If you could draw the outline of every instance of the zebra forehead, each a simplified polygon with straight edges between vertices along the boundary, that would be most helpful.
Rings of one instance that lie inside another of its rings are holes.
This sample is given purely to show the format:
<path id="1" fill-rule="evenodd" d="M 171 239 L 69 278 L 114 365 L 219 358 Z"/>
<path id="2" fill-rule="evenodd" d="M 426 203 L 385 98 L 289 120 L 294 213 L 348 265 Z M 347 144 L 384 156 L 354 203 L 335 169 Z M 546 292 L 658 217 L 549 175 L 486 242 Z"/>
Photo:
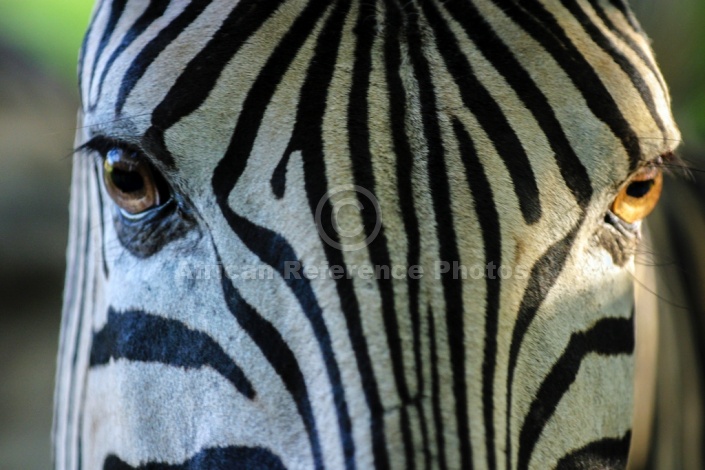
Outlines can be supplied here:
<path id="1" fill-rule="evenodd" d="M 434 109 L 420 109 L 420 113 L 436 113 L 442 126 L 456 117 L 465 123 L 478 120 L 477 130 L 470 124 L 472 138 L 489 147 L 506 138 L 502 126 L 477 119 L 478 115 L 493 113 L 508 119 L 530 156 L 543 159 L 552 152 L 531 151 L 529 142 L 548 138 L 545 127 L 559 125 L 596 182 L 614 185 L 625 177 L 628 168 L 672 150 L 680 137 L 670 113 L 670 99 L 647 43 L 630 14 L 608 2 L 594 1 L 527 3 L 477 1 L 451 3 L 443 10 L 432 4 L 395 6 L 392 2 L 354 3 L 346 9 L 324 4 L 317 10 L 307 2 L 262 2 L 256 7 L 245 1 L 234 5 L 217 2 L 165 2 L 163 8 L 148 7 L 144 2 L 129 2 L 118 14 L 104 1 L 95 13 L 93 33 L 102 35 L 89 42 L 83 53 L 82 86 L 86 123 L 96 132 L 109 131 L 112 135 L 149 147 L 144 138 L 150 128 L 157 128 L 181 170 L 202 168 L 209 155 L 215 160 L 225 152 L 245 107 L 271 107 L 263 126 L 283 139 L 297 120 L 308 119 L 317 113 L 296 113 L 298 108 L 343 106 L 350 110 L 346 120 L 326 126 L 333 132 L 366 127 L 373 134 L 389 131 L 388 126 L 370 126 L 360 108 L 389 110 L 390 85 L 397 81 L 409 103 L 418 102 L 423 86 L 432 88 L 436 96 Z M 324 90 L 306 103 L 300 101 L 308 81 Z M 420 120 L 405 119 L 409 132 L 422 132 Z M 550 107 L 556 117 L 548 124 L 544 109 Z M 172 32 L 174 21 L 181 21 L 183 28 Z M 624 166 L 617 174 L 604 170 Z M 357 100 L 350 88 L 360 90 Z"/>

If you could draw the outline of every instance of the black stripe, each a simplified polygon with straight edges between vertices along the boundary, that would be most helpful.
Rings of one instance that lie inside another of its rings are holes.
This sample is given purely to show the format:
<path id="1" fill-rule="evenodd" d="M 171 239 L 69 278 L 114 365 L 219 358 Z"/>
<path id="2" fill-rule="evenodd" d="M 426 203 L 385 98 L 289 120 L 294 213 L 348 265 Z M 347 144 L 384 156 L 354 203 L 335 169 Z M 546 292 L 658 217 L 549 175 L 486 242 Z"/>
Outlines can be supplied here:
<path id="1" fill-rule="evenodd" d="M 285 470 L 285 467 L 278 456 L 266 449 L 258 447 L 236 447 L 232 446 L 211 448 L 202 450 L 181 464 L 170 464 L 151 461 L 134 467 L 123 461 L 114 454 L 108 455 L 103 464 L 103 470 L 210 470 L 217 469 L 221 470 L 230 469 L 265 470 Z"/>
<path id="2" fill-rule="evenodd" d="M 561 458 L 556 467 L 556 470 L 583 470 L 606 469 L 621 469 L 626 468 L 631 439 L 631 432 L 627 432 L 622 438 L 607 438 L 593 442 Z"/>
<path id="3" fill-rule="evenodd" d="M 89 236 L 90 229 L 93 225 L 93 221 L 91 215 L 91 197 L 82 198 L 84 204 L 82 216 L 85 223 L 83 233 L 84 237 L 83 256 L 83 272 L 82 287 L 79 293 L 79 301 L 78 316 L 71 363 L 71 375 L 75 377 L 77 370 L 78 358 L 81 342 L 83 323 L 86 319 L 87 313 L 85 311 L 88 288 L 88 274 L 92 259 L 91 252 L 91 243 L 92 237 Z M 67 420 L 75 427 L 80 427 L 82 423 L 78 420 L 72 421 L 73 410 L 76 405 L 74 397 L 76 393 L 76 389 L 84 385 L 74 378 L 70 382 L 70 388 L 68 400 L 68 405 Z M 80 175 L 84 180 L 85 196 L 89 196 L 88 181 L 88 170 L 84 164 Z M 66 442 L 65 449 L 70 449 L 74 446 L 71 445 L 72 432 L 69 425 L 67 424 Z M 79 447 L 82 436 L 80 430 L 77 432 L 78 444 Z M 83 407 L 82 403 L 77 406 Z M 77 457 L 80 459 L 80 452 Z M 71 312 L 73 315 L 77 312 Z"/>
<path id="4" fill-rule="evenodd" d="M 632 38 L 613 23 L 597 0 L 588 0 L 596 13 L 601 20 L 608 29 L 630 47 L 635 54 L 640 58 L 653 74 L 659 82 L 664 92 L 668 89 L 654 61 L 641 46 L 636 43 Z"/>
<path id="5" fill-rule="evenodd" d="M 129 94 L 147 69 L 163 50 L 187 28 L 203 11 L 210 4 L 212 0 L 194 0 L 166 27 L 151 41 L 142 50 L 133 61 L 125 73 L 123 77 L 116 101 L 115 108 L 115 113 L 119 116 Z"/>
<path id="6" fill-rule="evenodd" d="M 384 412 L 364 332 L 361 321 L 361 311 L 352 280 L 345 271 L 336 281 L 336 288 L 342 311 L 346 322 L 346 326 L 357 364 L 364 394 L 370 413 L 370 429 L 375 467 L 379 469 L 387 469 L 389 466 L 384 429 Z M 316 210 L 318 202 L 326 195 L 327 181 L 325 174 L 325 164 L 321 150 L 314 152 L 309 150 L 302 153 L 304 157 L 305 186 L 312 212 Z M 321 216 L 321 230 L 330 235 L 333 240 L 335 235 L 331 221 L 332 210 L 329 201 L 323 205 Z M 340 266 L 345 269 L 344 257 L 340 251 L 324 243 L 323 248 L 331 266 Z"/>
<path id="7" fill-rule="evenodd" d="M 429 305 L 427 314 L 428 324 L 430 357 L 431 373 L 431 382 L 432 404 L 437 448 L 436 455 L 438 466 L 441 470 L 447 469 L 445 450 L 445 437 L 444 439 L 445 428 L 441 408 L 440 379 L 438 367 L 439 359 L 437 348 L 434 322 L 435 320 L 431 306 Z"/>
<path id="8" fill-rule="evenodd" d="M 164 98 L 155 108 L 152 114 L 151 126 L 145 133 L 143 140 L 145 146 L 168 167 L 174 167 L 174 160 L 164 144 L 164 132 L 174 124 L 200 107 L 207 98 L 223 70 L 247 39 L 258 30 L 261 26 L 281 4 L 281 0 L 243 0 L 237 4 L 205 47 L 190 61 Z"/>
<path id="9" fill-rule="evenodd" d="M 90 110 L 94 110 L 101 95 L 105 80 L 113 64 L 130 45 L 157 19 L 162 16 L 169 4 L 170 3 L 160 0 L 151 0 L 151 3 L 143 13 L 128 30 L 123 37 L 118 47 L 112 53 L 102 70 L 100 78 L 98 82 L 98 89 L 96 95 L 96 102 L 91 104 Z M 94 65 L 91 80 L 93 80 L 97 63 L 97 59 Z"/>
<path id="10" fill-rule="evenodd" d="M 473 199 L 474 205 L 483 239 L 485 266 L 489 267 L 492 262 L 498 269 L 501 264 L 501 236 L 499 219 L 491 187 L 477 154 L 471 137 L 457 118 L 453 120 L 454 130 L 459 143 L 461 158 L 465 167 L 465 173 Z M 498 275 L 490 275 L 485 269 L 486 296 L 485 303 L 485 333 L 482 372 L 482 392 L 486 450 L 489 469 L 496 468 L 494 418 L 494 382 L 495 378 L 501 280 Z"/>
<path id="11" fill-rule="evenodd" d="M 628 122 L 619 109 L 614 99 L 602 82 L 598 74 L 567 36 L 554 17 L 536 0 L 526 0 L 518 4 L 510 0 L 492 0 L 497 6 L 528 34 L 541 44 L 547 52 L 553 56 L 556 61 L 566 73 L 583 96 L 592 113 L 609 127 L 615 136 L 620 139 L 629 157 L 632 170 L 637 167 L 641 158 L 641 152 L 639 140 Z"/>
<path id="12" fill-rule="evenodd" d="M 336 408 L 340 437 L 348 469 L 354 469 L 354 442 L 352 438 L 352 427 L 339 368 L 336 362 L 330 336 L 324 321 L 322 309 L 318 303 L 309 280 L 305 277 L 284 276 L 286 262 L 297 261 L 298 257 L 289 243 L 277 233 L 256 225 L 234 212 L 228 205 L 228 197 L 245 168 L 265 112 L 277 87 L 302 45 L 310 35 L 327 8 L 326 2 L 311 2 L 303 11 L 278 44 L 247 95 L 228 149 L 213 173 L 212 186 L 219 206 L 230 227 L 259 258 L 279 272 L 299 302 L 312 327 L 321 351 L 330 382 Z M 318 93 L 326 91 L 335 61 L 331 59 L 317 61 L 315 58 L 312 64 L 330 66 L 328 75 L 307 74 L 308 79 L 302 88 L 295 137 L 302 122 L 315 121 L 322 116 L 325 100 L 318 97 Z M 318 47 L 324 49 L 326 53 L 335 52 L 339 44 L 340 27 L 349 8 L 349 2 L 344 2 L 336 7 L 318 42 Z M 311 139 L 309 134 L 306 140 L 319 146 L 318 139 Z M 314 106 L 312 115 L 306 113 L 306 106 Z M 304 150 L 304 158 L 309 153 Z M 317 198 L 313 207 L 319 202 Z"/>
<path id="13" fill-rule="evenodd" d="M 664 137 L 667 135 L 663 121 L 658 113 L 653 96 L 641 73 L 617 47 L 602 32 L 591 20 L 584 11 L 582 7 L 573 0 L 562 0 L 562 3 L 578 21 L 594 42 L 614 60 L 629 78 L 649 111 L 651 116 Z"/>
<path id="14" fill-rule="evenodd" d="M 644 34 L 643 30 L 636 20 L 625 0 L 605 0 L 614 6 L 617 10 L 621 12 L 624 17 L 635 31 L 641 34 Z"/>
<path id="15" fill-rule="evenodd" d="M 270 179 L 270 184 L 272 192 L 277 199 L 281 199 L 284 195 L 286 188 L 286 170 L 291 156 L 291 152 L 287 152 L 280 160 L 274 170 Z"/>
<path id="16" fill-rule="evenodd" d="M 443 4 L 455 21 L 459 23 L 468 37 L 505 79 L 537 121 L 554 153 L 554 157 L 563 178 L 576 199 L 580 207 L 584 209 L 589 203 L 593 192 L 587 171 L 569 141 L 549 101 L 528 72 L 524 69 L 511 50 L 502 41 L 480 13 L 471 2 L 461 3 L 450 1 Z"/>
<path id="17" fill-rule="evenodd" d="M 419 14 L 413 4 L 408 3 L 407 32 L 410 58 L 418 83 L 423 131 L 428 148 L 428 170 L 436 222 L 440 261 L 455 262 L 459 259 L 451 201 L 448 171 L 445 160 L 445 152 L 438 117 L 438 111 L 432 75 L 428 61 L 424 54 L 423 36 L 418 22 Z M 449 271 L 441 275 L 445 301 L 445 312 L 455 405 L 461 468 L 472 468 L 472 450 L 470 444 L 470 431 L 468 419 L 466 374 L 465 363 L 464 314 L 462 292 L 462 279 Z"/>
<path id="18" fill-rule="evenodd" d="M 127 0 L 114 0 L 110 2 L 110 13 L 97 48 L 91 70 L 90 76 L 89 89 L 92 88 L 95 75 L 96 68 L 104 50 L 110 41 L 115 28 L 123 13 Z"/>
<path id="19" fill-rule="evenodd" d="M 82 435 L 79 435 L 78 442 L 78 448 L 77 452 L 78 452 L 77 464 L 76 469 L 78 470 L 82 470 L 83 466 L 82 455 L 83 457 L 82 444 Z M 82 408 L 80 418 L 80 422 L 84 422 L 82 421 L 83 413 L 83 406 Z"/>
<path id="20" fill-rule="evenodd" d="M 234 286 L 224 269 L 219 255 L 218 260 L 221 270 L 221 277 L 224 296 L 229 309 L 240 325 L 249 335 L 280 377 L 296 404 L 309 438 L 316 470 L 320 470 L 324 468 L 319 435 L 303 373 L 295 356 L 278 330 L 245 301 Z"/>
<path id="21" fill-rule="evenodd" d="M 105 249 L 106 247 L 106 235 L 104 218 L 104 207 L 102 191 L 102 179 L 100 175 L 101 172 L 98 168 L 98 164 L 93 164 L 93 171 L 97 188 L 96 191 L 98 199 L 98 206 L 100 217 L 101 250 L 102 263 L 103 273 L 106 280 L 109 278 L 109 269 L 107 263 L 107 258 Z"/>
<path id="22" fill-rule="evenodd" d="M 450 73 L 457 84 L 463 103 L 473 114 L 489 137 L 510 174 L 517 199 L 525 222 L 531 224 L 538 222 L 542 213 L 539 192 L 534 173 L 527 155 L 518 137 L 508 121 L 500 106 L 477 78 L 472 67 L 446 23 L 429 1 L 421 3 L 432 27 L 438 44 L 438 50 L 442 56 Z"/>
<path id="23" fill-rule="evenodd" d="M 213 173 L 212 185 L 219 203 L 227 208 L 227 198 L 245 169 L 266 110 L 275 91 L 287 70 L 305 41 L 313 31 L 316 24 L 324 13 L 325 7 L 318 2 L 311 2 L 306 7 L 276 46 L 270 57 L 258 75 L 242 105 L 242 109 L 225 155 L 218 164 Z M 210 89 L 209 87 L 195 94 L 206 96 Z M 191 90 L 191 85 L 182 91 Z M 183 113 L 178 112 L 177 117 Z M 169 111 L 173 115 L 175 111 Z"/>
<path id="24" fill-rule="evenodd" d="M 197 369 L 208 366 L 232 383 L 238 391 L 250 399 L 256 398 L 254 388 L 241 369 L 213 339 L 205 333 L 191 329 L 182 322 L 135 310 L 119 312 L 109 307 L 107 321 L 101 330 L 94 333 L 90 354 L 90 367 L 106 365 L 112 359 L 124 358 L 131 361 L 142 362 L 155 362 L 188 369 Z"/>
<path id="25" fill-rule="evenodd" d="M 420 241 L 419 226 L 413 194 L 412 175 L 414 160 L 405 127 L 406 119 L 400 118 L 407 115 L 407 101 L 400 73 L 401 67 L 400 34 L 402 34 L 401 25 L 401 12 L 396 2 L 389 2 L 386 14 L 386 29 L 384 49 L 385 76 L 389 95 L 389 117 L 393 149 L 396 160 L 397 195 L 407 241 L 407 267 L 418 266 L 420 262 Z M 425 391 L 421 351 L 421 318 L 419 302 L 420 280 L 409 275 L 407 282 L 410 320 L 412 325 L 414 368 L 416 375 L 418 397 L 423 397 Z M 418 408 L 425 465 L 427 469 L 431 469 L 431 455 L 429 447 L 429 436 L 424 407 L 420 399 Z"/>
<path id="26" fill-rule="evenodd" d="M 352 426 L 345 398 L 345 393 L 339 368 L 335 358 L 331 339 L 323 318 L 323 313 L 308 278 L 286 275 L 286 263 L 299 260 L 290 244 L 278 234 L 255 224 L 237 214 L 228 207 L 221 205 L 221 209 L 231 228 L 242 240 L 250 250 L 279 273 L 297 299 L 313 330 L 320 349 L 331 384 L 331 388 L 337 413 L 341 442 L 346 456 L 351 458 L 345 461 L 349 468 L 354 468 L 354 443 L 352 439 Z M 268 334 L 254 338 L 260 348 L 265 347 L 270 335 L 275 334 L 281 338 L 280 333 L 267 322 L 267 326 L 255 326 L 251 328 L 267 328 Z M 270 361 L 274 361 L 278 348 L 287 346 L 282 337 L 280 346 L 272 347 L 273 351 Z M 289 359 L 283 360 L 282 371 L 292 366 Z M 258 317 L 258 322 L 266 322 Z M 252 336 L 254 333 L 248 330 Z"/>
<path id="27" fill-rule="evenodd" d="M 542 434 L 544 428 L 554 414 L 559 403 L 576 379 L 583 360 L 589 354 L 593 353 L 609 356 L 627 354 L 632 354 L 634 349 L 634 325 L 633 318 L 606 318 L 599 321 L 587 331 L 573 333 L 565 349 L 541 384 L 530 406 L 521 428 L 519 439 L 519 448 L 517 465 L 519 469 L 528 469 L 533 451 Z M 622 456 L 626 459 L 626 453 Z"/>
<path id="28" fill-rule="evenodd" d="M 541 305 L 560 275 L 569 255 L 574 240 L 584 219 L 582 217 L 571 231 L 563 238 L 550 247 L 536 262 L 532 267 L 528 284 L 524 292 L 512 333 L 509 356 L 507 382 L 507 389 L 506 436 L 505 449 L 507 465 L 507 469 L 511 468 L 512 451 L 511 442 L 512 391 L 514 382 L 514 374 L 519 353 L 524 337 Z"/>
<path id="29" fill-rule="evenodd" d="M 90 291 L 92 295 L 91 301 L 93 306 L 95 306 L 98 293 L 98 276 L 96 273 L 97 269 L 94 265 L 94 269 L 92 277 L 92 284 L 90 290 L 83 290 L 82 301 L 85 297 L 85 293 Z M 86 402 L 86 387 L 84 382 L 81 386 L 81 394 L 79 400 L 79 408 L 78 412 L 77 423 L 84 423 L 84 414 Z M 77 470 L 81 470 L 83 467 L 83 459 L 82 449 L 83 435 L 81 431 L 81 424 L 79 425 L 77 448 Z M 102 218 L 102 205 L 96 209 L 100 212 Z M 88 334 L 93 330 L 89 328 Z M 101 187 L 96 187 L 99 192 Z M 83 308 L 81 314 L 83 317 Z M 79 344 L 81 342 L 79 338 Z"/>
<path id="30" fill-rule="evenodd" d="M 376 195 L 376 186 L 370 148 L 370 114 L 368 97 L 372 64 L 372 48 L 378 26 L 375 16 L 377 5 L 371 0 L 360 5 L 355 32 L 357 40 L 355 48 L 350 92 L 348 102 L 347 125 L 351 164 L 355 184 Z M 377 282 L 381 300 L 382 316 L 394 380 L 402 406 L 398 409 L 401 416 L 401 433 L 405 451 L 406 463 L 407 468 L 416 468 L 414 449 L 408 409 L 405 405 L 412 402 L 405 378 L 405 369 L 394 295 L 394 288 L 391 276 L 378 276 Z M 392 267 L 384 225 L 380 225 L 378 234 L 367 247 L 372 265 Z M 366 237 L 371 237 L 379 221 L 380 216 L 363 194 L 357 194 L 363 208 L 361 214 Z"/>
<path id="31" fill-rule="evenodd" d="M 108 1 L 104 0 L 99 0 L 85 34 L 83 37 L 79 52 L 78 69 L 78 90 L 82 92 L 84 90 L 83 86 L 85 65 L 86 56 L 85 55 L 89 41 L 92 37 L 93 31 L 96 25 L 95 21 L 101 11 Z M 96 55 L 94 60 L 99 59 Z M 81 93 L 81 99 L 83 98 L 83 94 Z M 83 106 L 86 103 L 82 103 Z"/>
<path id="32" fill-rule="evenodd" d="M 323 117 L 340 45 L 344 22 L 351 6 L 349 1 L 338 2 L 321 32 L 300 93 L 295 126 L 290 143 L 278 167 L 284 170 L 292 151 L 301 150 L 304 169 L 305 187 L 312 213 L 316 211 L 318 204 L 327 194 L 327 183 L 322 138 Z M 347 273 L 335 281 L 349 335 L 358 366 L 363 389 L 370 412 L 370 427 L 375 465 L 379 468 L 389 468 L 384 430 L 384 413 L 360 318 L 360 310 L 352 281 L 348 278 Z M 352 425 L 346 412 L 341 432 L 348 468 L 354 467 L 354 443 L 351 433 Z M 324 204 L 320 222 L 325 232 L 333 237 L 330 201 Z M 331 265 L 345 266 L 344 258 L 338 250 L 324 243 L 323 246 Z M 344 398 L 342 384 L 339 384 L 339 397 Z"/>
<path id="33" fill-rule="evenodd" d="M 81 259 L 79 253 L 81 249 L 79 245 L 80 237 L 81 229 L 89 227 L 89 222 L 86 217 L 76 217 L 72 215 L 80 213 L 80 205 L 89 199 L 85 197 L 74 197 L 72 192 L 70 208 L 72 216 L 70 223 L 69 246 L 72 250 L 67 253 L 67 258 L 73 261 L 67 265 L 60 331 L 61 331 L 58 356 L 61 360 L 59 373 L 68 389 L 66 396 L 67 397 L 62 416 L 58 414 L 60 399 L 58 393 L 59 387 L 58 374 L 55 396 L 56 403 L 54 416 L 52 437 L 57 441 L 59 422 L 66 425 L 66 435 L 63 443 L 55 442 L 55 447 L 64 449 L 65 453 L 68 453 L 69 445 L 68 437 L 69 433 L 70 413 L 72 389 L 76 381 L 72 379 L 75 373 L 75 350 L 69 363 L 68 357 L 71 346 L 76 347 L 76 338 L 69 336 L 71 321 L 80 321 L 81 314 L 75 315 L 77 299 L 82 298 L 78 283 L 80 266 L 77 260 Z M 80 167 L 74 167 L 72 186 L 77 183 L 80 173 Z M 56 466 L 63 465 L 68 465 L 66 461 L 59 462 L 56 455 L 53 455 Z M 83 264 L 87 263 L 87 259 L 83 259 Z M 82 189 L 87 192 L 85 184 Z M 83 166 L 89 163 L 84 161 Z"/>

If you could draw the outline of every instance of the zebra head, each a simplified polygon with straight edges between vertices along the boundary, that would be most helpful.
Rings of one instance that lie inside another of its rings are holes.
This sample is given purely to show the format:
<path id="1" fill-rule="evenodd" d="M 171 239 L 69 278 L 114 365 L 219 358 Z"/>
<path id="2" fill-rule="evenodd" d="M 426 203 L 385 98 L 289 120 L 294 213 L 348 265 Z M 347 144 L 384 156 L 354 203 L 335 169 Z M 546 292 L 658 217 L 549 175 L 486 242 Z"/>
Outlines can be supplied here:
<path id="1" fill-rule="evenodd" d="M 346 468 L 622 468 L 630 445 L 634 343 L 633 258 L 642 220 L 659 199 L 662 167 L 680 138 L 670 113 L 668 93 L 643 33 L 622 0 L 335 0 L 199 0 L 187 1 L 102 0 L 96 6 L 80 59 L 81 110 L 72 188 L 71 227 L 55 414 L 55 457 L 57 468 Z"/>

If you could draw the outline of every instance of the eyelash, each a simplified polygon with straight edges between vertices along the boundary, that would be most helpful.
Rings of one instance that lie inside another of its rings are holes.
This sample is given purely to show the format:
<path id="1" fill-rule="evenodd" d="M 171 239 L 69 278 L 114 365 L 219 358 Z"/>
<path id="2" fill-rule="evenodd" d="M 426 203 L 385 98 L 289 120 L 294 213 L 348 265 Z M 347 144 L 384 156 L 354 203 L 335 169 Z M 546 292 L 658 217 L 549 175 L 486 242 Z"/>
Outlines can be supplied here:
<path id="1" fill-rule="evenodd" d="M 674 152 L 668 152 L 648 164 L 656 165 L 659 168 L 666 174 L 674 177 L 678 179 L 684 178 L 687 179 L 692 179 L 692 172 L 699 172 L 704 170 L 699 170 L 687 164 L 685 160 L 678 154 Z"/>
<path id="2" fill-rule="evenodd" d="M 90 140 L 75 148 L 73 154 L 84 151 L 88 151 L 94 156 L 102 161 L 110 150 L 114 148 L 120 148 L 137 153 L 142 154 L 141 150 L 139 148 L 116 139 L 112 139 L 104 136 L 99 135 L 92 138 Z"/>

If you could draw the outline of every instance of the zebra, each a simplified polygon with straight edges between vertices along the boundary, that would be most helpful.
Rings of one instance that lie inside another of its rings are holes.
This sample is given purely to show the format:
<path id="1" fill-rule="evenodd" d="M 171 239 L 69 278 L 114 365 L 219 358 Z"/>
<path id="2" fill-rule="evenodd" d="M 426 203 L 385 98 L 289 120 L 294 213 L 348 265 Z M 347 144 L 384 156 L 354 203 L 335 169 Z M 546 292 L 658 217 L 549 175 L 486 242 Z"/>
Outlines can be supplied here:
<path id="1" fill-rule="evenodd" d="M 633 414 L 634 326 L 634 259 L 642 222 L 660 198 L 664 167 L 674 162 L 680 135 L 671 114 L 669 93 L 642 30 L 624 0 L 265 0 L 166 2 L 103 0 L 96 4 L 80 55 L 79 78 L 81 105 L 73 166 L 70 237 L 55 398 L 54 457 L 56 469 L 199 468 L 378 469 L 395 468 L 624 468 L 629 453 Z"/>

